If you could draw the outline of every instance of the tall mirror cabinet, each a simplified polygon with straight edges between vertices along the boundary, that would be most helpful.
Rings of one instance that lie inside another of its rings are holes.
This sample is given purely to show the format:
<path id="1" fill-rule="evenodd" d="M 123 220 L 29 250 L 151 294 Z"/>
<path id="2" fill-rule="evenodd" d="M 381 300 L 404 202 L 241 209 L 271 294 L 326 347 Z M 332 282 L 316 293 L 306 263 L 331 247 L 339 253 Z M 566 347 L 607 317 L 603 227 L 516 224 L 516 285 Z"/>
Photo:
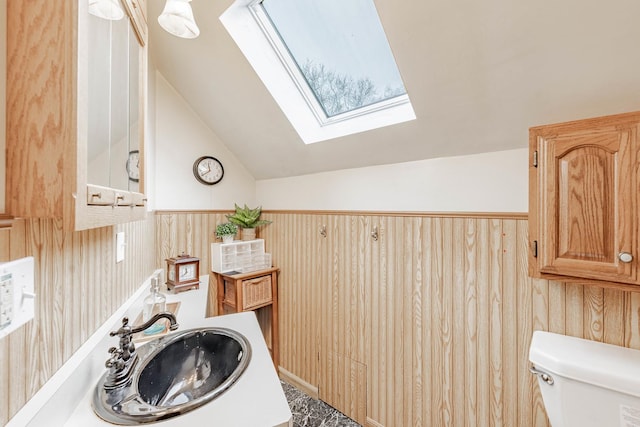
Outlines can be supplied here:
<path id="1" fill-rule="evenodd" d="M 6 209 L 8 214 L 24 218 L 61 218 L 65 230 L 82 230 L 143 219 L 146 214 L 144 187 L 144 143 L 147 54 L 146 0 L 122 0 L 123 18 L 113 20 L 89 14 L 89 0 L 27 2 L 22 0 L 7 0 L 7 130 Z"/>

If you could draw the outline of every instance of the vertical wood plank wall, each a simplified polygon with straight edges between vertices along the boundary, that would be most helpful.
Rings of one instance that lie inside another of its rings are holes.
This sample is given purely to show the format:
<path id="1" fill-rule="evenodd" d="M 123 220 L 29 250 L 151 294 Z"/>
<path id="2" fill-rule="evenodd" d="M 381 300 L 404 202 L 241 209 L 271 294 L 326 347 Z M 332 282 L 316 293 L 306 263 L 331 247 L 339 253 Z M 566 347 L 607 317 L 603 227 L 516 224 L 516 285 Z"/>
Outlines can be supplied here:
<path id="1" fill-rule="evenodd" d="M 16 220 L 12 228 L 0 230 L 0 263 L 30 255 L 35 257 L 35 282 L 36 300 L 35 319 L 0 341 L 0 425 L 4 425 L 117 308 L 121 306 L 156 268 L 154 219 L 151 215 L 148 220 L 78 232 L 63 232 L 61 222 L 54 220 Z M 115 234 L 124 230 L 127 245 L 123 262 L 115 264 Z"/>
<path id="2" fill-rule="evenodd" d="M 280 267 L 279 286 L 281 368 L 318 390 L 319 395 L 365 425 L 392 427 L 419 426 L 549 426 L 534 377 L 528 371 L 528 348 L 533 330 L 541 329 L 640 349 L 640 294 L 528 278 L 527 273 L 527 222 L 525 217 L 463 217 L 267 212 L 262 216 L 275 222 L 258 233 L 266 240 L 267 251 L 272 253 L 274 265 Z M 203 272 L 209 268 L 208 248 L 216 222 L 225 222 L 220 213 L 158 213 L 156 234 L 162 248 L 159 260 L 183 250 L 202 259 Z M 372 227 L 378 227 L 378 241 L 371 237 Z M 319 234 L 323 224 L 327 231 L 326 239 Z"/>
<path id="3" fill-rule="evenodd" d="M 185 253 L 200 258 L 200 275 L 207 275 L 210 271 L 210 243 L 221 242 L 215 238 L 215 229 L 218 224 L 228 222 L 225 214 L 234 212 L 211 211 L 199 212 L 176 212 L 160 211 L 155 214 L 156 222 L 156 240 L 158 244 L 156 254 L 156 265 L 161 266 L 166 274 L 166 259 Z M 216 287 L 210 286 L 207 305 L 207 313 L 217 313 Z"/>

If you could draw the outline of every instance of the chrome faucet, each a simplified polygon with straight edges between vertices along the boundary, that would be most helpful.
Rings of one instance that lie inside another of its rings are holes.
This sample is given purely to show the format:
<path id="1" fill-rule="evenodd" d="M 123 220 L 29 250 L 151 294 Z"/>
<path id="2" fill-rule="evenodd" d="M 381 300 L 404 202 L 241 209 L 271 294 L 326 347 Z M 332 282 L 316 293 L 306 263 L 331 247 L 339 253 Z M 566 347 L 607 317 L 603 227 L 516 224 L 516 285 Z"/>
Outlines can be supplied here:
<path id="1" fill-rule="evenodd" d="M 175 315 L 169 312 L 162 312 L 156 314 L 146 322 L 139 326 L 133 328 L 129 324 L 129 320 L 126 316 L 122 320 L 122 326 L 116 331 L 110 332 L 110 336 L 119 336 L 119 348 L 113 347 L 109 348 L 110 357 L 104 364 L 110 370 L 103 387 L 107 390 L 112 390 L 126 385 L 130 380 L 132 371 L 138 360 L 134 344 L 131 336 L 145 330 L 162 318 L 168 319 L 170 322 L 169 330 L 174 331 L 179 327 Z"/>

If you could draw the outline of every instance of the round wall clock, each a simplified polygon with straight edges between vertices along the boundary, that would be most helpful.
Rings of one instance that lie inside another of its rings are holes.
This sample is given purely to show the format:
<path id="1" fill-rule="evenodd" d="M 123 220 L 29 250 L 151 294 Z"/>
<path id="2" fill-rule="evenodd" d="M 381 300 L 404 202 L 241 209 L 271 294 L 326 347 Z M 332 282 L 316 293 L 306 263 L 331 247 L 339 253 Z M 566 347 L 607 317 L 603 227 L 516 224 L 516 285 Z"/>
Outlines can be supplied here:
<path id="1" fill-rule="evenodd" d="M 139 150 L 134 150 L 129 152 L 129 155 L 126 164 L 126 168 L 129 179 L 134 182 L 139 182 L 140 174 L 140 170 L 139 166 L 140 161 L 139 156 Z"/>
<path id="2" fill-rule="evenodd" d="M 193 165 L 193 172 L 196 179 L 200 182 L 207 185 L 214 185 L 221 181 L 224 175 L 224 170 L 221 162 L 216 158 L 209 156 L 202 156 L 195 161 Z"/>

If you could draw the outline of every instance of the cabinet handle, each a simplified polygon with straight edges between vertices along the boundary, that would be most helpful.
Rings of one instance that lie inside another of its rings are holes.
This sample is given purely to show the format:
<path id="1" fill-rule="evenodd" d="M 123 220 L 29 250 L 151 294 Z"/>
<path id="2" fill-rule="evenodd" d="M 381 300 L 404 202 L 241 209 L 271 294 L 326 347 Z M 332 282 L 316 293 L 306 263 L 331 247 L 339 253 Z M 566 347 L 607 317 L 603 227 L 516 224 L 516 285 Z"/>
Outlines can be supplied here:
<path id="1" fill-rule="evenodd" d="M 618 254 L 618 258 L 621 262 L 625 263 L 629 263 L 633 261 L 633 256 L 631 253 L 625 252 L 621 252 Z"/>

